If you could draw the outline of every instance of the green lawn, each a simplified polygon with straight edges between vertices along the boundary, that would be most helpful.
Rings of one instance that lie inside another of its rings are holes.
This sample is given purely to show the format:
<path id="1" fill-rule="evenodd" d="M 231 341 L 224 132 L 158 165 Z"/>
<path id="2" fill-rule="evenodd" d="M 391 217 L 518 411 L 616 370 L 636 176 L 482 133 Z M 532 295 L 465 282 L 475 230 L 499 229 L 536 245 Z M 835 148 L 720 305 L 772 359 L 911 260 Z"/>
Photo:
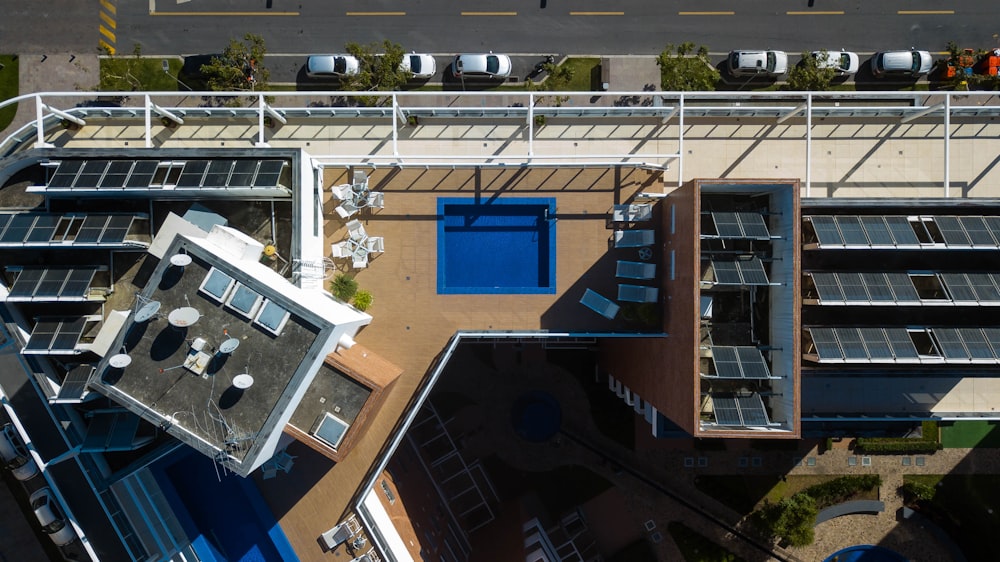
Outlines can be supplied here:
<path id="1" fill-rule="evenodd" d="M 1000 448 L 1000 423 L 987 421 L 974 421 L 943 422 L 940 424 L 941 432 L 941 442 L 945 448 L 973 448 L 977 447 Z"/>
<path id="2" fill-rule="evenodd" d="M 670 522 L 668 526 L 668 531 L 681 552 L 685 562 L 740 562 L 744 559 L 737 556 L 718 544 L 698 533 L 680 522 Z"/>
<path id="3" fill-rule="evenodd" d="M 742 514 L 749 514 L 765 500 L 773 504 L 813 486 L 826 483 L 839 477 L 835 475 L 788 475 L 783 479 L 778 475 L 771 476 L 719 475 L 702 475 L 697 478 L 696 485 L 700 490 Z M 878 499 L 878 489 L 855 494 L 851 499 Z"/>
<path id="4" fill-rule="evenodd" d="M 561 90 L 566 91 L 593 91 L 599 89 L 600 73 L 600 58 L 569 58 L 561 65 L 573 69 L 573 77 L 567 85 Z"/>
<path id="5" fill-rule="evenodd" d="M 182 66 L 182 60 L 175 58 L 138 58 L 128 55 L 100 59 L 100 90 L 105 91 L 130 91 L 134 90 L 157 91 L 169 91 L 184 90 L 185 88 L 179 85 L 176 78 Z M 163 71 L 162 60 L 168 61 L 169 73 Z"/>
<path id="6" fill-rule="evenodd" d="M 16 55 L 0 55 L 0 96 L 0 100 L 6 100 L 15 97 L 19 94 L 19 62 Z M 13 120 L 17 110 L 17 104 L 11 104 L 0 109 L 0 132 L 8 127 Z"/>
<path id="7" fill-rule="evenodd" d="M 935 488 L 935 494 L 930 503 L 931 510 L 920 509 L 922 513 L 939 523 L 948 532 L 970 560 L 996 560 L 996 532 L 1000 527 L 1000 475 L 904 475 L 904 482 L 911 481 L 921 483 Z"/>

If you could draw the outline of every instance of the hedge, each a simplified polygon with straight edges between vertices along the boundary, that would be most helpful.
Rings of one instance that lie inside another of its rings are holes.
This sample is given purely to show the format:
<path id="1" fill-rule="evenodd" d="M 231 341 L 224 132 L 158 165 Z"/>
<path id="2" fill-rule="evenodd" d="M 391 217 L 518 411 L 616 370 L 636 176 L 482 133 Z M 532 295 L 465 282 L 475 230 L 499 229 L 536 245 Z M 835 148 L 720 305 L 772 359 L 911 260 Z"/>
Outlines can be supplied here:
<path id="1" fill-rule="evenodd" d="M 931 440 L 900 438 L 858 438 L 856 441 L 856 450 L 865 453 L 933 453 L 942 447 L 938 442 Z"/>
<path id="2" fill-rule="evenodd" d="M 881 479 L 879 475 L 850 475 L 836 478 L 829 481 L 811 486 L 802 492 L 813 498 L 820 509 L 846 501 L 860 493 L 877 488 L 881 485 Z"/>

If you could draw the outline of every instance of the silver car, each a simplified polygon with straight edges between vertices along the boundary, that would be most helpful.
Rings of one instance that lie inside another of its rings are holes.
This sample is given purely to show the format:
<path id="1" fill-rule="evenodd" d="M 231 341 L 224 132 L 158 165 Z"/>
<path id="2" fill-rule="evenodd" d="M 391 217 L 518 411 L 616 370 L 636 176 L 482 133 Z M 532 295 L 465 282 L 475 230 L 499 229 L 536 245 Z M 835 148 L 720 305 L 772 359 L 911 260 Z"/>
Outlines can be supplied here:
<path id="1" fill-rule="evenodd" d="M 308 57 L 306 64 L 306 75 L 313 78 L 337 78 L 343 76 L 352 76 L 358 74 L 360 66 L 358 59 L 352 55 L 346 54 L 339 54 L 335 55 L 312 55 Z"/>
<path id="2" fill-rule="evenodd" d="M 933 60 L 929 51 L 912 50 L 901 50 L 877 52 L 872 59 L 872 72 L 875 77 L 881 78 L 889 75 L 918 77 L 929 73 L 933 65 Z"/>
<path id="3" fill-rule="evenodd" d="M 31 507 L 43 530 L 57 546 L 64 546 L 77 538 L 76 533 L 66 520 L 64 513 L 49 487 L 44 487 L 33 492 L 29 499 Z"/>
<path id="4" fill-rule="evenodd" d="M 507 78 L 511 72 L 511 59 L 506 55 L 501 55 L 490 53 L 483 54 L 461 54 L 457 55 L 452 65 L 452 72 L 455 77 L 496 78 Z"/>
<path id="5" fill-rule="evenodd" d="M 13 424 L 7 422 L 0 430 L 0 458 L 16 479 L 23 481 L 31 478 L 38 474 L 38 468 Z"/>
<path id="6" fill-rule="evenodd" d="M 786 72 L 788 59 L 786 53 L 782 51 L 763 51 L 738 50 L 730 52 L 726 62 L 730 74 L 737 77 L 748 76 L 770 76 L 774 77 L 782 75 Z"/>
<path id="7" fill-rule="evenodd" d="M 425 54 L 410 53 L 404 55 L 399 69 L 415 78 L 431 78 L 436 72 L 436 64 L 435 60 L 431 55 Z"/>
<path id="8" fill-rule="evenodd" d="M 818 68 L 831 68 L 841 75 L 855 74 L 858 71 L 860 64 L 859 56 L 855 52 L 839 51 L 812 51 L 811 56 L 816 60 Z"/>

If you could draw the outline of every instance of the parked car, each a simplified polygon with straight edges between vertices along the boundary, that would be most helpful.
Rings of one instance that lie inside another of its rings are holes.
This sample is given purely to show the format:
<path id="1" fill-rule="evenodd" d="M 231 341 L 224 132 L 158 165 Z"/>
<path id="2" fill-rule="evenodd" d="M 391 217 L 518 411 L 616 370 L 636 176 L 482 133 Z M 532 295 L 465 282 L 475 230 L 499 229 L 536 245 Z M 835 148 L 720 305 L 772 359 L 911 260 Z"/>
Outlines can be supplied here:
<path id="1" fill-rule="evenodd" d="M 352 55 L 346 54 L 339 54 L 335 55 L 312 55 L 308 57 L 306 64 L 306 75 L 313 78 L 338 78 L 344 76 L 352 76 L 358 74 L 360 66 L 358 59 Z"/>
<path id="2" fill-rule="evenodd" d="M 49 488 L 44 487 L 33 492 L 29 499 L 32 510 L 42 527 L 42 531 L 46 533 L 57 546 L 64 546 L 77 538 L 76 533 L 66 520 L 63 510 Z"/>
<path id="3" fill-rule="evenodd" d="M 498 55 L 491 52 L 484 54 L 457 54 L 452 66 L 452 74 L 456 77 L 491 78 L 507 78 L 511 72 L 511 59 L 506 55 Z"/>
<path id="4" fill-rule="evenodd" d="M 404 54 L 403 59 L 400 65 L 400 70 L 406 72 L 415 78 L 431 78 L 436 72 L 436 64 L 435 60 L 431 55 L 425 54 L 409 53 L 411 54 Z"/>
<path id="5" fill-rule="evenodd" d="M 818 68 L 832 68 L 839 74 L 844 75 L 853 74 L 857 72 L 860 66 L 860 61 L 859 57 L 855 52 L 839 51 L 815 51 L 810 54 L 816 59 Z"/>
<path id="6" fill-rule="evenodd" d="M 738 50 L 730 52 L 727 61 L 727 67 L 730 74 L 738 77 L 767 76 L 776 77 L 784 74 L 787 69 L 787 54 L 782 51 L 763 51 Z"/>
<path id="7" fill-rule="evenodd" d="M 13 476 L 17 479 L 23 481 L 31 478 L 38 474 L 38 468 L 13 424 L 7 422 L 0 430 L 0 458 L 5 466 L 12 471 Z"/>
<path id="8" fill-rule="evenodd" d="M 889 75 L 918 77 L 929 73 L 933 65 L 933 61 L 929 51 L 910 50 L 879 51 L 872 57 L 872 72 L 875 77 L 881 78 Z"/>

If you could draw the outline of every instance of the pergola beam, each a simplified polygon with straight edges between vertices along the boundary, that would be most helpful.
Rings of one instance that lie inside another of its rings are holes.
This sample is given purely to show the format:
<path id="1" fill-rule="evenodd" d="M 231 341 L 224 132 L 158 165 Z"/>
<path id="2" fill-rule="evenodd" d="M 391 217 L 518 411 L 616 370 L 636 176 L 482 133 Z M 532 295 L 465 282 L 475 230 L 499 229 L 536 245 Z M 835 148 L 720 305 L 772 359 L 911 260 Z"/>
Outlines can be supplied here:
<path id="1" fill-rule="evenodd" d="M 71 122 L 82 127 L 86 125 L 86 123 L 83 119 L 43 103 L 41 108 L 63 119 Z"/>
<path id="2" fill-rule="evenodd" d="M 804 103 L 797 106 L 791 110 L 787 113 L 777 118 L 777 124 L 781 124 L 793 117 L 801 113 L 807 109 L 807 105 L 808 104 Z"/>
<path id="3" fill-rule="evenodd" d="M 919 119 L 945 107 L 945 103 L 938 103 L 912 114 L 904 116 L 900 119 L 901 124 L 909 123 L 914 120 Z"/>

